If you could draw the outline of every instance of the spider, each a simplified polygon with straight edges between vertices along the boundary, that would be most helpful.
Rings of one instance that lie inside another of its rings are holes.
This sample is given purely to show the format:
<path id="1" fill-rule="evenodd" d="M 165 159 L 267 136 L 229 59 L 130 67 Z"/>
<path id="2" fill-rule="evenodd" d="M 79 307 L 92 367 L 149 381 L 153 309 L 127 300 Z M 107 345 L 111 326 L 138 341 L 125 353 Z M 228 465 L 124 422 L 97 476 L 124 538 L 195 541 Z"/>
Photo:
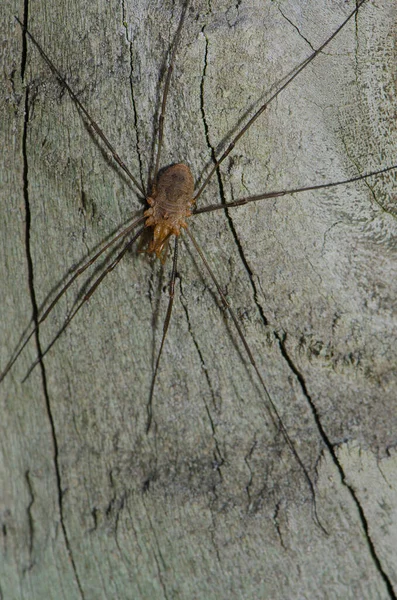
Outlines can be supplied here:
<path id="1" fill-rule="evenodd" d="M 191 239 L 193 246 L 190 247 L 190 253 L 194 249 L 198 252 L 193 260 L 196 260 L 192 268 L 195 270 L 201 261 L 204 264 L 204 270 L 215 285 L 215 291 L 218 292 L 218 303 L 225 309 L 219 319 L 219 309 L 215 306 L 214 311 L 210 313 L 208 322 L 211 324 L 204 328 L 207 338 L 211 331 L 219 330 L 213 325 L 213 315 L 216 313 L 222 327 L 226 327 L 229 331 L 228 339 L 225 341 L 223 338 L 215 337 L 217 344 L 216 355 L 225 355 L 228 362 L 234 346 L 237 346 L 242 359 L 245 357 L 245 362 L 241 361 L 241 365 L 236 369 L 235 380 L 225 381 L 215 360 L 209 360 L 200 348 L 203 345 L 196 338 L 191 342 L 196 347 L 197 354 L 195 361 L 185 356 L 183 337 L 194 329 L 193 317 L 185 299 L 189 293 L 193 295 L 193 303 L 197 297 L 206 294 L 209 297 L 213 292 L 198 290 L 193 287 L 198 284 L 191 284 L 188 279 L 180 273 L 176 258 L 178 256 L 176 245 L 170 262 L 172 262 L 170 290 L 170 300 L 166 310 L 162 339 L 160 341 L 160 351 L 157 344 L 157 353 L 152 354 L 146 350 L 142 352 L 142 356 L 133 357 L 129 367 L 116 377 L 121 377 L 121 386 L 123 390 L 123 397 L 127 398 L 129 393 L 128 379 L 126 373 L 131 373 L 131 364 L 134 364 L 133 377 L 138 380 L 138 387 L 143 385 L 141 373 L 147 375 L 147 370 L 142 367 L 146 363 L 153 365 L 154 370 L 147 396 L 149 399 L 147 404 L 148 418 L 145 430 L 149 430 L 153 420 L 153 399 L 156 398 L 157 378 L 161 378 L 161 370 L 159 371 L 159 364 L 161 368 L 161 351 L 164 347 L 169 324 L 173 322 L 170 319 L 175 288 L 179 281 L 179 290 L 186 317 L 185 326 L 177 337 L 179 344 L 176 349 L 168 351 L 168 361 L 173 363 L 173 369 L 175 368 L 171 377 L 181 385 L 183 392 L 180 391 L 175 393 L 168 408 L 166 410 L 167 418 L 171 425 L 175 422 L 183 436 L 189 420 L 194 422 L 198 414 L 198 407 L 191 408 L 189 413 L 190 416 L 187 422 L 186 417 L 181 422 L 182 410 L 179 408 L 183 397 L 188 394 L 189 387 L 195 387 L 192 379 L 192 373 L 198 370 L 197 359 L 201 363 L 199 380 L 206 388 L 210 401 L 204 400 L 204 411 L 208 420 L 206 427 L 208 428 L 212 435 L 210 441 L 212 447 L 213 463 L 218 473 L 221 470 L 220 465 L 225 464 L 224 452 L 218 436 L 221 421 L 218 416 L 214 416 L 223 402 L 229 404 L 228 397 L 237 380 L 242 378 L 242 372 L 249 381 L 246 385 L 249 386 L 250 392 L 247 392 L 243 385 L 237 392 L 241 404 L 244 403 L 244 412 L 247 411 L 248 403 L 244 398 L 261 397 L 262 404 L 254 409 L 250 406 L 248 410 L 253 411 L 250 419 L 258 420 L 263 417 L 263 404 L 269 409 L 269 402 L 274 428 L 281 433 L 279 437 L 284 446 L 286 441 L 290 452 L 293 453 L 300 469 L 303 469 L 313 495 L 315 493 L 308 472 L 304 465 L 306 462 L 305 458 L 300 458 L 301 448 L 299 452 L 295 449 L 296 442 L 291 442 L 288 425 L 284 425 L 285 414 L 280 414 L 280 408 L 272 401 L 274 396 L 283 396 L 288 405 L 288 397 L 292 397 L 295 392 L 298 396 L 309 396 L 306 388 L 305 379 L 290 356 L 289 337 L 295 337 L 298 342 L 297 346 L 306 354 L 311 361 L 315 355 L 325 360 L 333 360 L 332 352 L 335 351 L 322 340 L 320 335 L 318 339 L 311 340 L 314 331 L 311 328 L 311 320 L 308 321 L 308 333 L 299 337 L 294 333 L 290 335 L 290 324 L 296 320 L 298 314 L 298 307 L 303 305 L 294 302 L 294 294 L 299 296 L 301 289 L 294 279 L 295 287 L 288 287 L 288 279 L 291 276 L 285 268 L 283 274 L 272 262 L 269 251 L 274 244 L 283 245 L 283 239 L 274 232 L 269 241 L 265 243 L 266 252 L 262 250 L 262 261 L 266 253 L 265 261 L 270 265 L 273 275 L 272 285 L 280 283 L 280 292 L 283 296 L 289 298 L 292 307 L 290 313 L 291 322 L 282 329 L 278 324 L 280 320 L 278 317 L 273 319 L 277 326 L 273 327 L 274 336 L 269 328 L 269 319 L 266 317 L 261 301 L 267 297 L 267 291 L 263 289 L 264 279 L 256 267 L 256 276 L 252 264 L 259 259 L 253 254 L 253 258 L 247 259 L 245 250 L 242 248 L 241 236 L 239 232 L 239 225 L 232 217 L 233 210 L 239 203 L 242 194 L 238 194 L 232 189 L 232 197 L 230 198 L 227 195 L 225 183 L 222 181 L 225 176 L 222 168 L 233 174 L 231 180 L 236 173 L 239 180 L 240 189 L 251 190 L 253 185 L 257 185 L 257 180 L 250 181 L 248 176 L 243 173 L 246 158 L 244 154 L 238 152 L 238 144 L 233 141 L 240 143 L 238 137 L 249 139 L 253 153 L 255 154 L 255 128 L 262 117 L 271 106 L 277 106 L 277 102 L 281 102 L 282 93 L 291 92 L 294 81 L 314 73 L 310 70 L 320 58 L 326 57 L 331 64 L 333 59 L 331 51 L 327 58 L 325 51 L 331 43 L 331 37 L 323 39 L 321 43 L 316 46 L 320 51 L 307 52 L 307 50 L 309 43 L 306 41 L 304 45 L 307 54 L 300 60 L 296 60 L 288 72 L 283 72 L 278 79 L 278 85 L 270 90 L 269 94 L 258 102 L 257 98 L 250 99 L 252 110 L 247 109 L 249 114 L 242 116 L 238 126 L 232 126 L 232 132 L 225 139 L 220 141 L 219 148 L 211 142 L 206 115 L 209 109 L 205 101 L 206 90 L 203 77 L 201 82 L 201 111 L 205 113 L 203 117 L 204 138 L 207 140 L 207 153 L 213 159 L 212 165 L 207 165 L 203 172 L 198 174 L 199 182 L 191 202 L 186 209 L 188 212 L 193 212 L 195 222 L 203 213 L 202 220 L 206 211 L 211 212 L 211 223 L 214 223 L 217 234 L 212 233 L 213 238 L 217 235 L 223 239 L 224 232 L 221 225 L 217 230 L 220 221 L 216 215 L 219 205 L 222 204 L 222 211 L 225 211 L 226 221 L 233 236 L 240 245 L 236 253 L 240 256 L 248 286 L 255 297 L 256 308 L 254 317 L 251 311 L 247 316 L 239 318 L 239 309 L 233 310 L 233 301 L 228 299 L 229 291 L 225 292 L 224 283 L 215 283 L 221 281 L 222 267 L 220 268 L 220 273 L 215 273 L 210 264 L 211 258 L 204 259 L 202 253 L 195 241 L 195 235 Z M 364 176 L 360 172 L 339 179 L 325 178 L 323 173 L 320 183 L 314 176 L 311 182 L 288 186 L 282 184 L 281 187 L 275 186 L 276 194 L 269 193 L 258 188 L 259 193 L 255 194 L 249 191 L 244 196 L 251 198 L 257 195 L 256 200 L 248 203 L 250 205 L 245 207 L 246 210 L 241 209 L 241 214 L 245 223 L 248 223 L 250 229 L 250 242 L 254 244 L 254 237 L 263 241 L 264 231 L 256 221 L 258 213 L 270 197 L 271 203 L 266 204 L 266 211 L 272 209 L 275 216 L 269 218 L 276 220 L 276 216 L 281 224 L 288 218 L 288 205 L 276 202 L 276 198 L 284 198 L 286 189 L 295 190 L 295 197 L 308 191 L 323 190 L 327 194 L 318 202 L 333 202 L 328 199 L 333 198 L 331 193 L 334 188 L 341 189 L 341 182 L 350 181 L 350 184 L 361 180 L 366 181 L 368 172 Z M 128 166 L 125 172 L 124 163 L 116 160 L 118 166 L 132 181 L 132 187 L 144 196 L 152 198 L 158 194 L 158 190 L 153 192 L 153 188 L 156 186 L 157 174 L 161 168 L 160 153 L 157 148 L 161 147 L 161 133 L 152 137 L 157 140 L 157 147 L 155 148 L 152 172 L 145 183 L 142 175 L 144 169 L 138 165 L 139 177 L 133 175 L 132 179 L 129 174 L 133 172 Z M 290 379 L 288 393 L 283 392 L 278 395 L 277 386 L 280 384 L 276 383 L 273 391 L 268 391 L 268 385 L 265 379 L 271 375 L 271 371 L 274 367 L 270 367 L 265 354 L 276 348 L 279 357 L 281 356 L 285 364 L 281 370 L 282 377 L 287 373 L 287 380 Z M 87 283 L 76 307 L 72 309 L 71 315 L 67 318 L 66 325 L 69 324 L 74 315 L 77 315 L 79 307 L 84 305 L 94 291 L 99 294 L 99 284 L 106 275 L 105 274 L 112 272 L 114 266 L 118 265 L 120 258 L 116 257 L 109 263 L 108 270 L 96 276 Z M 149 275 L 150 286 L 147 295 L 151 299 L 155 309 L 155 318 L 152 320 L 146 316 L 146 326 L 143 323 L 142 328 L 138 333 L 136 327 L 130 328 L 130 335 L 139 339 L 139 341 L 133 341 L 139 345 L 142 342 L 142 331 L 150 330 L 153 324 L 159 324 L 159 309 L 154 298 L 156 296 L 152 277 L 152 267 L 150 263 L 145 263 L 144 267 Z M 69 284 L 74 282 L 76 278 L 86 271 L 83 268 L 88 263 L 82 263 L 77 271 L 67 280 L 66 285 L 60 289 L 41 312 L 35 312 L 36 321 L 43 325 L 48 315 L 56 311 L 52 311 L 58 301 L 69 290 Z M 112 350 L 112 341 L 108 338 L 104 341 L 100 353 L 102 364 L 106 372 L 117 359 L 123 363 L 127 359 Z M 81 211 L 85 215 L 91 211 L 92 218 L 95 218 L 95 203 L 86 199 L 95 195 L 92 190 L 88 191 L 86 182 L 81 183 Z M 181 52 L 181 48 L 177 51 L 180 36 L 179 32 L 182 31 L 183 18 L 179 21 L 180 29 L 177 30 L 170 54 L 170 62 L 176 70 Z M 149 251 L 153 251 L 159 257 L 165 259 L 165 252 L 169 240 L 169 230 L 158 243 L 155 241 L 149 243 Z M 265 333 L 256 349 L 244 332 L 243 328 L 254 331 L 260 327 Z M 221 202 L 208 202 L 206 205 L 198 203 L 205 191 L 210 198 L 214 194 L 214 184 L 215 181 L 220 189 Z M 332 234 L 333 228 L 338 228 L 338 220 L 329 221 L 324 229 L 322 241 L 325 253 L 328 240 Z M 149 221 L 153 217 L 148 211 L 154 207 L 146 207 L 146 221 L 139 220 L 143 217 L 139 217 L 133 222 L 134 227 L 143 226 L 138 230 L 138 234 L 143 234 L 143 227 L 155 225 Z M 337 329 L 344 316 L 335 308 L 332 319 L 329 319 L 329 328 Z M 90 113 L 85 113 L 86 122 L 91 132 L 98 133 L 99 118 L 94 121 Z M 308 419 L 311 412 L 314 414 L 314 421 L 318 425 L 320 421 L 312 406 L 307 406 L 298 410 L 304 415 L 303 422 Z M 316 306 L 315 303 L 311 305 L 313 312 L 317 311 L 319 315 L 324 310 L 327 314 L 327 320 L 332 312 L 324 300 L 324 308 L 320 303 Z M 112 404 L 111 413 L 113 410 L 121 410 L 131 417 L 128 411 L 133 410 L 135 423 L 140 423 L 140 417 L 134 407 L 133 409 L 121 408 L 116 409 Z M 159 415 L 164 413 L 157 406 L 158 403 L 164 403 L 164 390 L 167 390 L 167 383 L 161 393 L 157 393 L 156 410 L 159 410 Z M 128 258 L 128 251 L 137 238 L 129 239 L 125 248 L 119 251 L 122 253 L 119 257 L 126 256 Z M 395 166 L 387 166 L 380 169 L 374 168 L 371 175 L 384 173 L 395 168 Z M 306 211 L 312 212 L 313 222 L 318 222 L 317 207 L 314 203 Z M 300 262 L 292 254 L 292 250 L 290 249 L 288 258 L 291 258 L 292 264 L 305 271 Z M 172 71 L 165 69 L 163 84 L 168 81 L 172 89 Z M 191 448 L 194 448 L 198 438 L 202 442 L 202 431 L 198 437 L 193 433 L 189 442 Z M 322 283 L 321 273 L 317 272 L 313 266 L 313 277 L 320 288 Z M 259 444 L 256 437 L 261 436 L 259 425 L 254 436 L 251 448 L 257 448 Z M 73 379 L 76 379 L 83 375 L 82 371 L 87 371 L 87 365 L 78 367 Z M 170 113 L 169 106 L 164 110 L 160 108 L 158 114 L 165 117 L 165 123 L 167 127 L 167 117 Z M 228 261 L 233 275 L 233 269 L 237 270 L 242 267 L 236 267 L 231 256 L 227 254 L 226 261 Z M 366 2 L 361 2 L 353 13 L 350 13 L 350 23 Z M 208 54 L 208 43 L 206 47 L 206 70 L 209 71 L 211 67 L 210 55 Z M 99 253 L 102 250 L 95 251 L 89 258 L 89 264 L 98 264 L 92 259 L 96 257 L 99 259 Z M 65 323 L 58 325 L 56 340 L 65 329 Z M 320 301 L 326 292 L 331 293 L 326 286 L 321 289 L 318 298 Z M 114 306 L 120 311 L 121 299 L 113 299 L 117 303 L 113 305 L 113 313 L 116 312 Z M 127 317 L 123 316 L 121 326 L 125 326 L 127 330 L 130 324 Z M 147 144 L 147 140 L 136 140 L 136 146 L 138 148 Z M 346 196 L 343 196 L 338 207 L 341 214 L 345 209 L 341 203 L 346 201 Z M 230 297 L 232 297 L 236 285 L 233 280 L 228 287 L 230 288 Z M 81 101 L 70 88 L 72 98 L 77 105 Z M 246 360 L 248 355 L 248 370 L 252 364 L 254 373 L 246 373 Z M 184 229 L 185 221 L 193 220 L 187 213 L 182 216 Z M 132 285 L 137 293 L 142 284 L 133 281 Z M 96 325 L 100 327 L 105 317 L 102 314 L 97 317 L 100 322 Z M 64 91 L 67 84 L 58 72 L 58 79 L 61 79 Z M 259 158 L 271 165 L 270 159 L 265 155 Z M 111 390 L 113 384 L 110 381 L 107 397 L 112 397 Z M 115 158 L 108 143 L 105 141 L 105 150 L 110 152 Z M 132 225 L 123 230 L 125 234 L 133 231 Z M 106 404 L 101 404 L 101 409 L 106 415 L 109 409 L 105 408 Z M 258 120 L 252 121 L 252 125 L 246 125 L 251 122 L 252 115 L 258 115 Z M 89 310 L 93 313 L 87 319 L 87 324 L 95 312 L 94 306 Z M 345 31 L 345 21 L 342 18 L 339 23 L 344 25 L 340 31 Z M 273 307 L 274 300 L 271 301 L 274 315 L 277 315 L 277 307 Z M 40 359 L 45 351 L 46 345 L 44 345 L 40 352 Z M 37 334 L 38 328 L 36 325 L 30 333 Z M 278 452 L 282 453 L 280 449 L 280 442 L 275 443 Z M 162 150 L 162 155 L 169 149 L 169 144 Z M 227 419 L 223 421 L 226 431 L 228 429 Z M 88 326 L 85 335 L 90 336 L 90 327 Z M 95 419 L 97 415 L 91 414 L 88 420 Z M 352 364 L 360 359 L 352 356 Z M 171 172 L 163 170 L 162 175 L 165 176 Z M 349 359 L 342 355 L 341 363 Z M 209 375 L 209 372 L 215 369 L 216 375 Z M 167 95 L 163 96 L 163 104 L 166 104 Z M 162 131 L 162 125 L 157 125 L 158 132 Z M 250 456 L 251 451 L 247 448 L 246 457 Z M 226 103 L 234 104 L 225 96 Z M 168 164 L 172 163 L 173 157 L 165 162 Z M 119 399 L 117 403 L 118 408 L 123 403 Z M 295 414 L 291 419 L 293 423 L 296 423 Z M 312 96 L 310 101 L 315 104 L 315 97 Z M 242 430 L 246 416 L 242 417 Z M 109 317 L 110 322 L 114 324 L 113 316 Z M 189 239 L 189 229 L 184 237 Z M 270 167 L 267 166 L 267 177 L 268 179 Z M 124 270 L 123 277 L 130 277 Z M 163 139 L 167 140 L 167 128 Z M 209 236 L 204 229 L 204 238 Z M 218 157 L 226 156 L 221 162 Z M 164 267 L 160 264 L 158 267 L 161 271 Z M 200 242 L 205 249 L 207 244 Z M 51 68 L 54 72 L 55 66 L 53 63 Z M 214 386 L 215 377 L 219 379 Z M 306 221 L 311 219 L 305 214 Z M 305 192 L 298 191 L 305 187 Z M 201 41 L 205 45 L 208 40 Z M 132 71 L 131 79 L 135 79 Z M 333 31 L 339 31 L 336 26 Z M 332 112 L 332 106 L 327 108 Z M 227 150 L 233 147 L 233 152 Z M 278 211 L 284 213 L 278 216 Z M 169 84 L 165 83 L 165 90 Z M 233 154 L 235 147 L 237 154 Z M 350 192 L 346 192 L 348 199 Z M 23 345 L 28 338 L 24 338 Z M 265 134 L 261 129 L 260 134 Z M 207 265 L 202 261 L 207 260 Z M 175 56 L 172 56 L 175 48 Z M 332 208 L 335 209 L 335 201 Z M 100 227 L 103 227 L 103 223 L 100 223 Z M 241 304 L 244 308 L 244 300 Z M 18 357 L 19 352 L 13 358 Z M 124 339 L 123 347 L 127 338 Z M 303 214 L 305 211 L 304 207 L 302 210 Z M 288 313 L 288 309 L 283 310 Z M 120 336 L 119 331 L 116 336 Z M 208 455 L 208 451 L 203 454 Z M 241 202 L 242 205 L 247 201 Z M 46 140 L 43 146 L 45 148 Z"/>

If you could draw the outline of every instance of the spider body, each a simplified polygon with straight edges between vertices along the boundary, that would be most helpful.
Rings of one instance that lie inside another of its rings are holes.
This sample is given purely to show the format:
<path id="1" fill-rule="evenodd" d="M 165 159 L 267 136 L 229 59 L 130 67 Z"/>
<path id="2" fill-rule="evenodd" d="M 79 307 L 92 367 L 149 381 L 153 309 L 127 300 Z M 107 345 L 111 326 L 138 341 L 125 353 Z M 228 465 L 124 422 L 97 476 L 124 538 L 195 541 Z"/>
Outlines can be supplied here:
<path id="1" fill-rule="evenodd" d="M 192 215 L 190 208 L 194 205 L 194 180 L 190 169 L 185 164 L 179 163 L 162 170 L 158 177 L 151 194 L 147 199 L 150 208 L 145 211 L 144 215 L 147 219 L 144 226 L 153 228 L 153 237 L 146 252 L 153 253 L 164 262 L 166 253 L 167 243 L 171 235 L 180 236 L 181 228 L 187 228 L 186 218 Z"/>

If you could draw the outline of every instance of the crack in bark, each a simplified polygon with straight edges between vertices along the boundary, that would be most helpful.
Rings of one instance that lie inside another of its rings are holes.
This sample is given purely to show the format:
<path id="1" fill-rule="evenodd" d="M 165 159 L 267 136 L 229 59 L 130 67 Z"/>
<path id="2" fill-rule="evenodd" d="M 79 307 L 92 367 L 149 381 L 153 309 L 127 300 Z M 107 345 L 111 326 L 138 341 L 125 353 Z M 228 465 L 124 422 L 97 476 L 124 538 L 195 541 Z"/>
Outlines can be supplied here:
<path id="1" fill-rule="evenodd" d="M 78 574 L 64 520 L 63 507 L 63 496 L 59 463 L 59 451 L 54 418 L 52 410 L 47 380 L 46 369 L 42 358 L 42 350 L 40 339 L 38 323 L 39 317 L 39 310 L 36 295 L 34 277 L 35 279 L 31 243 L 31 213 L 29 193 L 29 166 L 27 142 L 30 112 L 29 113 L 30 89 L 28 85 L 25 92 L 24 117 L 22 140 L 23 182 L 23 195 L 25 211 L 25 248 L 28 276 L 28 286 L 32 309 L 32 318 L 35 325 L 35 340 L 41 376 L 42 391 L 44 398 L 47 416 L 49 422 L 53 448 L 53 460 L 56 484 L 58 492 L 58 505 L 60 522 L 67 550 L 71 563 L 75 578 L 81 597 L 84 598 L 84 594 Z M 24 78 L 27 57 L 26 34 L 24 31 L 23 36 L 25 40 L 22 51 L 21 66 L 21 80 Z M 24 21 L 26 25 L 28 18 L 28 1 L 25 5 Z"/>
<path id="2" fill-rule="evenodd" d="M 205 40 L 205 47 L 204 52 L 202 74 L 200 84 L 200 109 L 202 124 L 203 122 L 205 140 L 210 153 L 213 161 L 215 156 L 214 150 L 210 142 L 209 137 L 209 127 L 207 121 L 205 109 L 204 94 L 204 84 L 207 70 L 208 62 L 208 53 L 209 41 L 205 33 L 205 26 L 203 26 L 201 30 Z"/>
<path id="3" fill-rule="evenodd" d="M 241 243 L 232 218 L 229 209 L 225 208 L 224 211 L 229 229 L 236 245 L 239 257 L 248 276 L 251 287 L 253 291 L 253 299 L 262 321 L 265 327 L 268 326 L 269 322 L 259 301 L 258 290 L 255 282 L 253 273 L 248 263 Z M 205 65 L 201 85 L 201 110 L 207 144 L 210 149 L 213 162 L 216 163 L 216 154 L 214 148 L 211 144 L 209 137 L 209 128 L 206 120 L 206 116 L 204 106 L 204 81 L 207 61 L 208 45 L 208 40 L 206 40 Z M 217 179 L 221 204 L 226 204 L 226 199 L 225 192 L 222 178 L 219 166 L 216 170 L 216 175 Z M 314 490 L 310 481 L 310 486 L 312 490 L 314 499 Z M 305 472 L 306 476 L 308 477 L 307 473 Z M 315 509 L 315 501 L 314 506 Z"/>
<path id="4" fill-rule="evenodd" d="M 246 259 L 232 219 L 228 209 L 224 209 L 224 213 L 230 230 L 237 247 L 239 256 L 248 275 L 254 294 L 254 301 L 260 313 L 262 320 L 265 325 L 268 325 L 268 321 L 258 301 L 258 292 L 253 278 L 253 274 Z M 208 51 L 208 41 L 206 37 L 206 43 L 204 65 L 203 74 L 200 86 L 200 108 L 204 125 L 205 135 L 207 145 L 210 151 L 213 162 L 216 163 L 216 155 L 215 150 L 210 141 L 209 136 L 209 130 L 204 105 L 204 81 L 206 72 Z M 218 167 L 216 173 L 221 204 L 225 204 L 226 202 L 225 192 L 220 170 Z"/>
<path id="5" fill-rule="evenodd" d="M 396 598 L 390 579 L 382 567 L 380 560 L 376 552 L 375 546 L 369 534 L 369 529 L 367 520 L 364 511 L 354 490 L 347 482 L 343 469 L 337 458 L 332 445 L 322 426 L 316 407 L 309 394 L 303 377 L 293 363 L 288 354 L 285 347 L 285 337 L 283 340 L 275 330 L 273 333 L 279 344 L 282 355 L 291 370 L 297 378 L 305 397 L 309 403 L 317 428 L 323 441 L 328 449 L 340 475 L 342 483 L 348 490 L 356 506 L 365 535 L 370 553 L 378 571 L 384 582 L 391 598 Z M 252 271 L 249 266 L 239 239 L 232 219 L 227 209 L 225 209 L 225 213 L 229 227 L 235 241 L 241 261 L 249 277 L 249 280 L 254 293 L 254 300 L 264 325 L 268 325 L 268 321 L 258 300 L 257 288 L 255 284 Z M 204 106 L 204 80 L 207 62 L 208 45 L 208 41 L 206 38 L 205 63 L 201 85 L 201 110 L 207 144 L 210 149 L 212 158 L 215 163 L 216 159 L 214 149 L 209 140 L 209 130 L 206 118 Z M 221 203 L 226 203 L 223 183 L 219 168 L 216 172 L 220 195 Z M 308 39 L 304 37 L 296 26 L 280 11 L 283 16 L 297 31 L 302 38 L 312 47 Z"/>
<path id="6" fill-rule="evenodd" d="M 28 569 L 29 571 L 34 565 L 32 558 L 34 542 L 34 532 L 35 534 L 34 525 L 34 521 L 32 513 L 32 507 L 35 501 L 34 492 L 32 484 L 30 478 L 30 473 L 28 469 L 25 473 L 25 478 L 29 492 L 30 496 L 30 501 L 27 507 L 28 522 L 29 528 L 29 551 L 30 563 Z"/>
<path id="7" fill-rule="evenodd" d="M 275 337 L 277 338 L 282 356 L 286 361 L 293 374 L 294 374 L 309 405 L 316 425 L 324 444 L 327 448 L 340 477 L 342 485 L 347 489 L 356 507 L 367 544 L 369 552 L 373 560 L 375 566 L 387 589 L 390 598 L 396 600 L 397 596 L 394 592 L 392 584 L 390 579 L 383 567 L 379 557 L 376 551 L 375 544 L 370 535 L 368 522 L 364 511 L 354 487 L 347 482 L 345 473 L 342 466 L 337 457 L 334 447 L 326 433 L 323 427 L 316 407 L 309 393 L 303 376 L 294 363 L 289 355 L 285 345 L 286 335 L 282 337 L 275 331 Z"/>
<path id="8" fill-rule="evenodd" d="M 281 501 L 277 502 L 273 516 L 273 520 L 275 528 L 277 532 L 280 542 L 281 545 L 284 550 L 288 550 L 284 542 L 278 518 L 280 510 L 280 507 Z"/>
<path id="9" fill-rule="evenodd" d="M 121 5 L 123 26 L 125 30 L 125 35 L 129 48 L 129 61 L 130 71 L 129 75 L 130 89 L 133 117 L 133 121 L 136 137 L 136 142 L 135 146 L 139 165 L 139 177 L 143 190 L 146 190 L 146 185 L 144 181 L 142 157 L 140 151 L 140 138 L 138 126 L 138 114 L 132 78 L 133 78 L 134 67 L 133 46 L 130 39 L 126 19 L 125 0 L 123 0 Z"/>
<path id="10" fill-rule="evenodd" d="M 300 30 L 297 25 L 294 24 L 292 20 L 287 17 L 283 12 L 280 7 L 278 9 L 281 14 L 286 21 L 296 30 L 299 35 L 309 46 L 313 52 L 316 51 L 314 47 L 309 40 L 309 39 L 304 36 Z"/>

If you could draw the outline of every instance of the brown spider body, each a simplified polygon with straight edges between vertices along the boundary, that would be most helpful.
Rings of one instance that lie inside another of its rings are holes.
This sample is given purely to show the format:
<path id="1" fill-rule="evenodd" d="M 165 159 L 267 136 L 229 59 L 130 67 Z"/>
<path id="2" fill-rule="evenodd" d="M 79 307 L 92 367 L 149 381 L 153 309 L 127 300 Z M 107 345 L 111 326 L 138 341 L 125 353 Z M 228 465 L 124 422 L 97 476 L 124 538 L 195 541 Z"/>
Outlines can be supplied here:
<path id="1" fill-rule="evenodd" d="M 192 215 L 190 208 L 194 205 L 194 180 L 190 169 L 185 164 L 179 163 L 166 168 L 158 177 L 157 181 L 153 188 L 151 196 L 146 199 L 150 207 L 143 213 L 146 218 L 145 227 L 153 227 L 153 237 L 147 249 L 148 253 L 156 253 L 156 257 L 164 261 L 167 241 L 171 235 L 180 235 L 181 228 L 187 228 L 186 218 Z"/>

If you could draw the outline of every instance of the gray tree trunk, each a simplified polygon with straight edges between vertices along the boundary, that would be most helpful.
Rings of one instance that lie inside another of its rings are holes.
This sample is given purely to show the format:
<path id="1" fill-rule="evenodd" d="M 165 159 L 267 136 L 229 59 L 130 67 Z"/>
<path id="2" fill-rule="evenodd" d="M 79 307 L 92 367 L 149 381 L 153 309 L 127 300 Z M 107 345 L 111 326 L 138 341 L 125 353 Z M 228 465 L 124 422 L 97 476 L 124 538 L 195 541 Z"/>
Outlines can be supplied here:
<path id="1" fill-rule="evenodd" d="M 0 599 L 204 598 L 388 598 L 397 595 L 396 394 L 396 245 L 395 172 L 363 182 L 252 204 L 234 210 L 197 215 L 189 223 L 230 302 L 267 387 L 316 490 L 317 523 L 308 481 L 281 432 L 269 418 L 266 396 L 228 316 L 186 235 L 181 242 L 174 311 L 155 389 L 152 430 L 146 436 L 147 402 L 167 304 L 171 260 L 164 266 L 141 253 L 131 252 L 109 276 L 24 384 L 21 380 L 38 353 L 33 339 L 0 386 L 1 441 L 0 478 Z M 29 41 L 27 45 L 25 78 L 20 80 L 24 57 L 21 31 L 12 15 L 23 17 L 23 3 L 13 2 L 2 12 L 1 161 L 1 368 L 6 364 L 32 314 L 32 298 L 40 306 L 95 247 L 142 206 L 135 190 L 89 133 L 76 108 Z M 392 1 L 368 2 L 323 53 L 276 99 L 237 146 L 198 202 L 203 206 L 269 191 L 340 180 L 397 163 L 395 66 L 396 8 Z M 280 80 L 326 39 L 354 7 L 354 2 L 280 0 L 231 3 L 197 1 L 189 8 L 173 75 L 167 110 L 162 165 L 183 160 L 201 182 L 213 159 Z M 161 92 L 159 84 L 180 15 L 180 3 L 154 1 L 46 2 L 30 3 L 28 25 L 138 179 L 146 185 Z M 76 284 L 39 329 L 43 349 L 60 329 L 81 288 Z"/>

